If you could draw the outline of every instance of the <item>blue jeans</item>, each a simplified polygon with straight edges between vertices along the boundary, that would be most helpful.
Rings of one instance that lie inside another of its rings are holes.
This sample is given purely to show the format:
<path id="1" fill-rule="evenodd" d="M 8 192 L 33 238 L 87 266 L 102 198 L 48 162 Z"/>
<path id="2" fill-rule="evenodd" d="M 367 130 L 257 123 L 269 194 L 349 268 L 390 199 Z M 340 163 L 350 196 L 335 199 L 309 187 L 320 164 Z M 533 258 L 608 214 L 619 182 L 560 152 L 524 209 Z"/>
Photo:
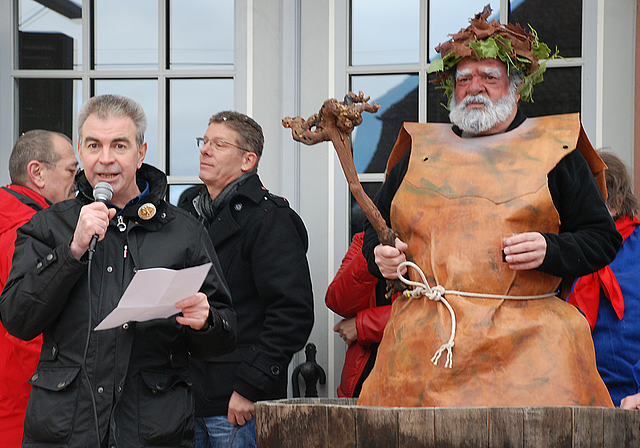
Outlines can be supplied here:
<path id="1" fill-rule="evenodd" d="M 196 448 L 256 448 L 256 438 L 255 417 L 242 426 L 233 425 L 228 420 L 227 415 L 204 418 L 196 418 Z"/>

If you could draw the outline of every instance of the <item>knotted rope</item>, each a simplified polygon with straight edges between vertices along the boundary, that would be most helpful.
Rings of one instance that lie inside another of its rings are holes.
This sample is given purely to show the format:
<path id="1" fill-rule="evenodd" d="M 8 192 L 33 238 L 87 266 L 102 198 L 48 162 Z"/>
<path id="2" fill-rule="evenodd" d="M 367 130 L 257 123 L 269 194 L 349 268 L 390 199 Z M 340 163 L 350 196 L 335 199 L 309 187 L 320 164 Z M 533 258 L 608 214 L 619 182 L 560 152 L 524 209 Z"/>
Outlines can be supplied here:
<path id="1" fill-rule="evenodd" d="M 413 286 L 414 290 L 407 290 L 402 294 L 411 299 L 417 299 L 425 296 L 433 301 L 441 302 L 446 306 L 450 313 L 451 317 L 451 334 L 449 340 L 440 347 L 431 359 L 436 366 L 442 354 L 446 349 L 447 355 L 444 368 L 452 368 L 452 349 L 454 345 L 454 341 L 456 329 L 456 319 L 454 310 L 445 298 L 445 294 L 450 294 L 467 297 L 487 298 L 513 300 L 532 300 L 546 298 L 555 296 L 555 293 L 548 293 L 540 295 L 516 296 L 502 295 L 479 293 L 473 293 L 451 290 L 447 290 L 441 285 L 430 287 L 422 270 L 418 265 L 410 261 L 403 261 L 397 268 L 398 278 L 405 284 L 409 286 Z M 417 282 L 404 278 L 401 273 L 402 268 L 406 266 L 411 267 L 417 271 L 421 278 L 422 282 Z"/>

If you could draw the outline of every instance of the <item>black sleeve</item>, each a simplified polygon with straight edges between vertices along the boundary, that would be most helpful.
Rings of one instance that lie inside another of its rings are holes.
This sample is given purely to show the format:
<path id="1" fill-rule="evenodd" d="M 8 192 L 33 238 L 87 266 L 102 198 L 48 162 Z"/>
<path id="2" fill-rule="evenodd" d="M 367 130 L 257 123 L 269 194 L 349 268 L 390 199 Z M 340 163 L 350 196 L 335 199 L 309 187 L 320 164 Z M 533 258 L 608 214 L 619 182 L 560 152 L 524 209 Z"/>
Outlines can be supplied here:
<path id="1" fill-rule="evenodd" d="M 391 170 L 385 181 L 374 199 L 375 203 L 386 222 L 387 226 L 391 227 L 390 216 L 390 211 L 391 203 L 407 171 L 410 157 L 410 149 Z M 362 252 L 367 262 L 368 269 L 371 274 L 379 278 L 384 278 L 375 262 L 374 249 L 380 243 L 376 231 L 367 219 L 364 223 L 365 234 L 363 240 L 363 245 Z"/>
<path id="2" fill-rule="evenodd" d="M 579 277 L 596 271 L 610 263 L 614 258 L 623 240 L 618 232 L 605 204 L 588 164 L 578 150 L 574 150 L 559 162 L 555 168 L 548 174 L 548 184 L 554 204 L 559 213 L 561 222 L 558 235 L 552 234 L 543 234 L 547 242 L 547 253 L 539 271 L 565 278 Z"/>
<path id="3" fill-rule="evenodd" d="M 17 230 L 14 256 L 10 273 L 0 299 L 0 311 L 2 324 L 10 335 L 23 340 L 30 340 L 40 334 L 55 320 L 65 307 L 72 290 L 80 278 L 86 274 L 87 264 L 76 259 L 71 252 L 69 245 L 73 232 L 71 228 L 64 229 L 64 224 L 59 220 L 48 221 L 48 209 L 35 214 L 31 220 Z M 58 235 L 68 231 L 69 237 L 62 245 L 57 243 L 50 228 L 55 228 Z"/>

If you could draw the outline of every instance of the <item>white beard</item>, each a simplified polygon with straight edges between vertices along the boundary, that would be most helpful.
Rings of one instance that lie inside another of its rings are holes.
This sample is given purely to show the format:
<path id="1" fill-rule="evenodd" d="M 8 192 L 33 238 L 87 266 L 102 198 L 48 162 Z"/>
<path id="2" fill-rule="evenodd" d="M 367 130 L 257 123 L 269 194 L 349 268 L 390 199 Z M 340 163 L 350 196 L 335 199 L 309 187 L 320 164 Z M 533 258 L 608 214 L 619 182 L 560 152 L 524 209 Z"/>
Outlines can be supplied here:
<path id="1" fill-rule="evenodd" d="M 515 92 L 510 89 L 509 93 L 500 98 L 495 104 L 488 98 L 482 94 L 466 96 L 460 104 L 456 103 L 455 94 L 451 97 L 449 118 L 452 123 L 456 125 L 465 132 L 475 135 L 485 132 L 502 122 L 506 121 L 513 111 L 516 105 Z M 467 107 L 469 103 L 480 103 L 485 106 L 485 110 Z"/>

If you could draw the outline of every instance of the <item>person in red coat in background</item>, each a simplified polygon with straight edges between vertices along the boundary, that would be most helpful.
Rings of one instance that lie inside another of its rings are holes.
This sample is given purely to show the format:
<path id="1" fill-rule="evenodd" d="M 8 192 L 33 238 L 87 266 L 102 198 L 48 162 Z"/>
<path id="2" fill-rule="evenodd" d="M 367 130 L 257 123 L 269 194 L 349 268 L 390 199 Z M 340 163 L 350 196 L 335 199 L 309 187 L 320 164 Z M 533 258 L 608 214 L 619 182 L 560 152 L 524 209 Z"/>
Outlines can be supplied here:
<path id="1" fill-rule="evenodd" d="M 17 229 L 29 221 L 36 212 L 50 205 L 73 197 L 75 192 L 75 175 L 78 169 L 78 163 L 70 140 L 66 135 L 44 130 L 31 130 L 22 135 L 15 144 L 9 162 L 11 184 L 0 189 L 0 292 L 4 288 L 11 266 Z M 22 446 L 24 418 L 31 386 L 27 382 L 35 370 L 42 343 L 42 335 L 28 341 L 22 341 L 8 334 L 0 323 L 0 445 L 4 448 L 13 448 Z"/>
<path id="2" fill-rule="evenodd" d="M 368 272 L 366 260 L 362 254 L 363 231 L 354 235 L 350 246 L 334 279 L 327 289 L 325 300 L 327 307 L 344 318 L 333 329 L 348 345 L 340 385 L 337 390 L 338 397 L 358 397 L 363 383 L 369 374 L 374 364 L 378 346 L 391 312 L 391 302 L 385 298 L 386 281 L 378 279 Z"/>

